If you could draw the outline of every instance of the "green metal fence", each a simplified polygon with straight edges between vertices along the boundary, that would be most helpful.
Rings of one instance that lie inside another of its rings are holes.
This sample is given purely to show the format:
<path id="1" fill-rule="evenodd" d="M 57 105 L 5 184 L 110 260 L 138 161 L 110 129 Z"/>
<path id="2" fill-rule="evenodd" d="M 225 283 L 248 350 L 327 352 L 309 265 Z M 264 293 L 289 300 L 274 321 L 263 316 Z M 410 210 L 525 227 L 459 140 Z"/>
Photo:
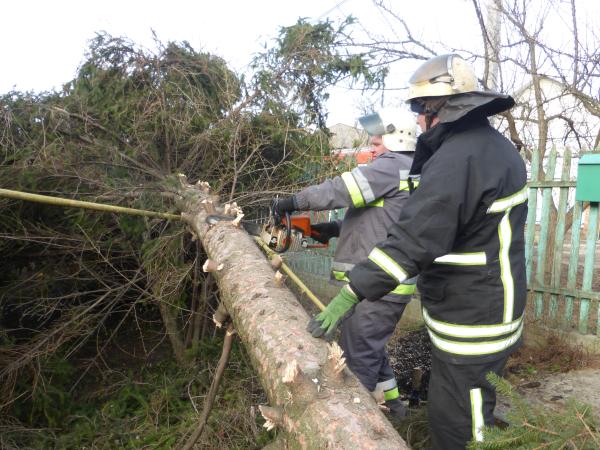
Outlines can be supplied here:
<path id="1" fill-rule="evenodd" d="M 539 169 L 540 153 L 534 151 L 531 163 L 529 206 L 526 233 L 526 252 L 528 288 L 530 295 L 530 307 L 529 318 L 540 321 L 544 324 L 566 330 L 576 330 L 583 334 L 600 334 L 600 315 L 598 306 L 600 302 L 600 256 L 600 244 L 598 240 L 599 204 L 575 201 L 575 180 L 577 158 L 573 158 L 569 149 L 559 153 L 555 148 L 545 160 L 545 177 L 541 177 Z M 286 259 L 294 270 L 315 277 L 322 283 L 327 283 L 333 254 L 335 246 L 323 251 L 307 251 L 287 254 Z M 343 211 L 314 213 L 315 222 L 326 221 L 343 217 Z"/>

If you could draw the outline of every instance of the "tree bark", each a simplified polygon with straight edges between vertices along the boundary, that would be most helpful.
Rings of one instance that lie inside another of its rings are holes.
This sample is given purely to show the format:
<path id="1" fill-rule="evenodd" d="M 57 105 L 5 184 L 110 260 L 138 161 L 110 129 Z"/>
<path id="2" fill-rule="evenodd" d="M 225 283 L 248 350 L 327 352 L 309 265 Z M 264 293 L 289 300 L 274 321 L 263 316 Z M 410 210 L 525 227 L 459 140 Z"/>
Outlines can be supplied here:
<path id="1" fill-rule="evenodd" d="M 205 221 L 207 214 L 202 201 L 210 197 L 206 184 L 188 185 L 184 176 L 180 176 L 181 187 L 179 204 L 183 218 L 201 241 L 209 258 L 224 266 L 213 274 L 221 295 L 221 300 L 232 318 L 236 329 L 249 354 L 270 402 L 269 406 L 261 406 L 260 410 L 267 420 L 265 427 L 278 427 L 285 448 L 324 448 L 409 449 L 405 443 L 382 413 L 372 396 L 346 367 L 339 347 L 314 338 L 305 330 L 309 317 L 290 290 L 284 285 L 278 285 L 274 279 L 274 271 L 251 237 L 246 232 L 229 222 L 222 222 L 209 226 Z M 211 198 L 218 212 L 222 211 L 215 198 Z"/>

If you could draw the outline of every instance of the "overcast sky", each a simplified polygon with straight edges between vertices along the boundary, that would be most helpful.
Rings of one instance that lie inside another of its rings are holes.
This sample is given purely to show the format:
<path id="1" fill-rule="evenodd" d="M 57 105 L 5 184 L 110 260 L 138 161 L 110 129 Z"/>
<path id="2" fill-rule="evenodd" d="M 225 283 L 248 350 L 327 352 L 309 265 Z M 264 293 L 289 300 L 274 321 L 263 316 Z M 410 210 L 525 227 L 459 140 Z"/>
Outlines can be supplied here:
<path id="1" fill-rule="evenodd" d="M 0 94 L 16 89 L 21 91 L 32 90 L 37 92 L 57 88 L 74 77 L 90 40 L 99 31 L 105 31 L 114 36 L 124 36 L 144 47 L 154 49 L 151 30 L 155 31 L 160 41 L 188 41 L 196 50 L 214 53 L 224 58 L 234 70 L 242 73 L 254 54 L 277 35 L 279 27 L 292 25 L 300 16 L 315 20 L 329 17 L 333 19 L 353 15 L 360 21 L 362 27 L 371 31 L 385 29 L 392 33 L 388 24 L 395 22 L 374 8 L 370 0 L 104 0 L 8 0 L 0 3 Z M 395 3 L 406 21 L 417 34 L 427 31 L 427 40 L 454 41 L 458 47 L 481 41 L 471 0 L 431 0 L 427 2 L 402 0 Z M 360 97 L 356 94 L 339 89 L 333 92 L 329 105 L 330 112 L 329 125 L 339 122 L 352 123 L 359 112 Z M 400 67 L 394 67 L 394 76 L 388 82 L 388 87 L 403 87 L 414 66 L 405 63 Z M 399 104 L 402 92 L 396 98 L 387 98 L 386 102 Z M 585 3 L 600 3 L 596 0 L 576 0 Z"/>
<path id="2" fill-rule="evenodd" d="M 154 30 L 161 41 L 187 41 L 197 50 L 209 51 L 223 57 L 237 72 L 242 72 L 254 54 L 277 35 L 279 27 L 292 25 L 300 16 L 314 20 L 344 17 L 350 14 L 358 18 L 364 27 L 375 28 L 386 27 L 389 22 L 373 6 L 370 0 L 259 0 L 255 1 L 233 0 L 99 0 L 8 0 L 0 4 L 0 14 L 3 19 L 0 28 L 0 94 L 15 89 L 21 91 L 33 90 L 37 92 L 57 88 L 74 77 L 90 40 L 99 31 L 105 31 L 114 36 L 124 36 L 147 48 L 154 48 L 151 31 Z M 358 113 L 357 96 L 342 91 L 332 93 L 329 124 L 340 122 L 352 123 Z M 469 7 L 467 0 L 429 0 L 440 5 L 451 3 L 460 10 Z M 403 2 L 418 13 L 417 2 Z"/>

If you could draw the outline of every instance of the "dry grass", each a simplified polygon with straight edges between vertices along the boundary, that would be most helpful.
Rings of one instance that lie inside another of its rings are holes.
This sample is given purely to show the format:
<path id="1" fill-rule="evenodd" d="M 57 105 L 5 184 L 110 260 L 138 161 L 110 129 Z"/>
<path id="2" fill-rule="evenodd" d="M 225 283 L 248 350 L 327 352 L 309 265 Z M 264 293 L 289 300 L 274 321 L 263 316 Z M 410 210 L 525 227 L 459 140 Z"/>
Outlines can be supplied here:
<path id="1" fill-rule="evenodd" d="M 579 343 L 570 342 L 566 334 L 548 330 L 536 343 L 522 347 L 510 357 L 506 367 L 507 375 L 510 380 L 511 373 L 521 378 L 535 378 L 541 375 L 551 373 L 562 373 L 589 368 L 600 368 L 600 357 L 592 353 Z"/>

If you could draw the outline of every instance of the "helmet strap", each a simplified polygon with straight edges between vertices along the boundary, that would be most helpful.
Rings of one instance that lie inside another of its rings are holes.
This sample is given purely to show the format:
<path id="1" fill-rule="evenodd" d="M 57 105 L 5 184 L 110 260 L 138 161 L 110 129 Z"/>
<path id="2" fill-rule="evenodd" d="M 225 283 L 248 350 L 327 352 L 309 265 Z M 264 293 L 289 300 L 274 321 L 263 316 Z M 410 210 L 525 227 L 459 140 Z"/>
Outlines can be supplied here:
<path id="1" fill-rule="evenodd" d="M 433 120 L 436 116 L 437 115 L 437 111 L 429 111 L 425 113 L 425 120 L 426 130 L 424 131 L 428 131 L 431 127 Z"/>
<path id="2" fill-rule="evenodd" d="M 425 119 L 426 127 L 426 131 L 430 129 L 432 124 L 433 120 L 446 103 L 449 97 L 450 96 L 443 96 L 439 97 L 435 97 L 425 98 L 422 100 L 424 108 Z"/>

